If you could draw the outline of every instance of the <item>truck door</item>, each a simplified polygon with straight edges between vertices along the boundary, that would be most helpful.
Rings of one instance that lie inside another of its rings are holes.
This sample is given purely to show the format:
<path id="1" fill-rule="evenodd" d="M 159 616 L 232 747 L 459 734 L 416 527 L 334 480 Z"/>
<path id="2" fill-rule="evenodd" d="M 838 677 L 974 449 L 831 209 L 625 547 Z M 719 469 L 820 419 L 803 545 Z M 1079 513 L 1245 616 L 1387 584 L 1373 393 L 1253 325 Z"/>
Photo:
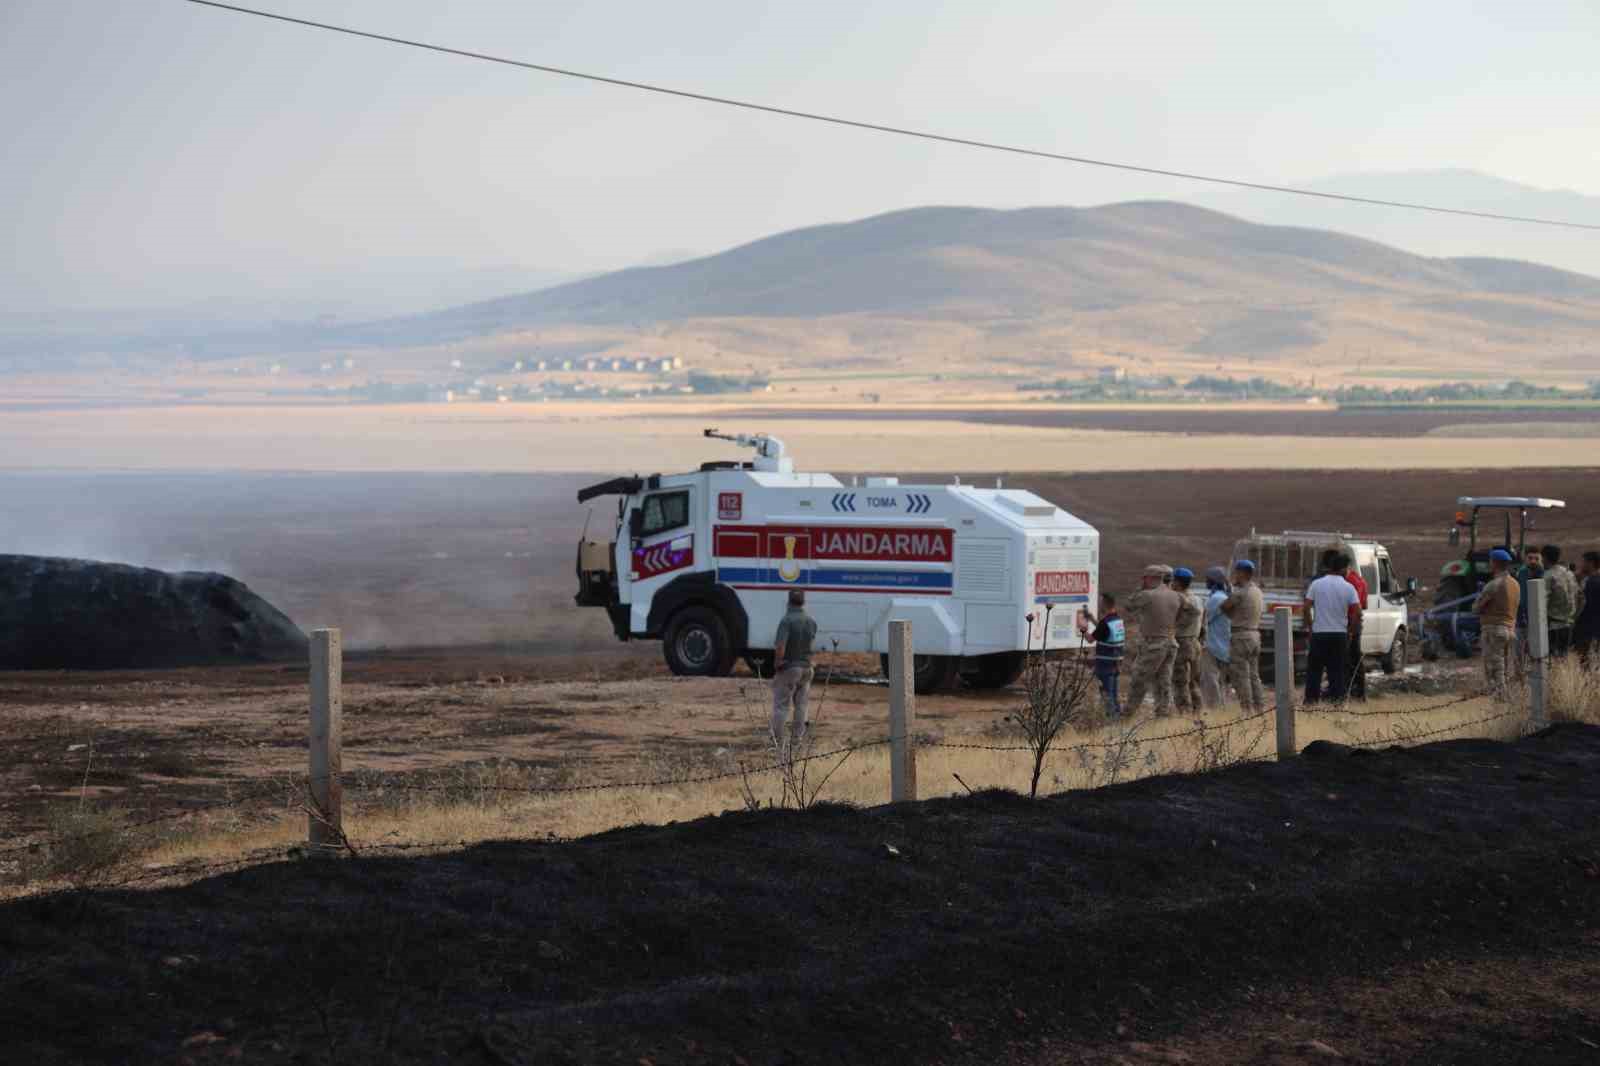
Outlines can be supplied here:
<path id="1" fill-rule="evenodd" d="M 1382 634 L 1382 644 L 1372 649 L 1373 654 L 1386 654 L 1392 646 L 1397 632 L 1405 623 L 1409 607 L 1402 591 L 1395 579 L 1388 554 L 1378 554 L 1377 559 L 1377 582 L 1372 586 L 1373 600 L 1376 606 Z"/>
<path id="2" fill-rule="evenodd" d="M 635 631 L 641 631 L 654 593 L 663 585 L 696 567 L 695 490 L 687 486 L 650 492 L 641 498 L 628 518 L 629 563 L 625 577 L 629 588 L 624 600 L 632 605 Z"/>

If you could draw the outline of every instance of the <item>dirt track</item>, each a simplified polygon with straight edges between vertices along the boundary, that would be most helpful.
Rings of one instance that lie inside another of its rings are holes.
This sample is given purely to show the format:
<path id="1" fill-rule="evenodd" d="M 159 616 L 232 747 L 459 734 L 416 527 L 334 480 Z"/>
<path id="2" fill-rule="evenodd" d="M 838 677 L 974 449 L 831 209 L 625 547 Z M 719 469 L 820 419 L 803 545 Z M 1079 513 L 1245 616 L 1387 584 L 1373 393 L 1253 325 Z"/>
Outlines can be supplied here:
<path id="1" fill-rule="evenodd" d="M 567 845 L 494 844 L 446 855 L 267 865 L 173 889 L 37 899 L 0 906 L 0 1025 L 16 1061 L 40 1063 L 151 1061 L 567 1063 L 1016 1062 L 1332 1062 L 1313 1040 L 1358 1063 L 1591 1062 L 1600 1039 L 1596 915 L 1600 908 L 1600 729 L 1567 725 L 1510 746 L 1473 740 L 1402 751 L 1245 766 L 1201 777 L 1161 778 L 1034 803 L 997 792 L 894 809 L 734 814 L 665 828 L 621 830 Z"/>

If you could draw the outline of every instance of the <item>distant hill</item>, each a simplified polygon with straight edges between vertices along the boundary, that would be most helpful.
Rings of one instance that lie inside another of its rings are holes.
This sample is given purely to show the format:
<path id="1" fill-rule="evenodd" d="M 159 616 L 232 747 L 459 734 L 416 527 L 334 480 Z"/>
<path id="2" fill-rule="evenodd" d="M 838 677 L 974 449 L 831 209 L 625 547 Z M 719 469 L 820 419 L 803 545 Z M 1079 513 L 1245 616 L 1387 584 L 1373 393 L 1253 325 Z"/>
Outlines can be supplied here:
<path id="1" fill-rule="evenodd" d="M 1264 224 L 1177 202 L 1141 201 L 1087 208 L 1043 207 L 1013 210 L 930 206 L 786 232 L 699 259 L 630 269 L 439 311 L 361 323 L 312 323 L 185 337 L 180 352 L 205 358 L 237 354 L 382 349 L 372 367 L 391 357 L 439 365 L 435 346 L 467 344 L 497 351 L 583 352 L 652 347 L 668 332 L 709 360 L 742 367 L 762 362 L 926 366 L 1016 364 L 1055 365 L 1084 349 L 1148 360 L 1214 363 L 1310 360 L 1312 364 L 1494 369 L 1513 363 L 1577 371 L 1600 363 L 1600 279 L 1530 262 L 1488 257 L 1428 258 L 1347 233 Z"/>
<path id="2" fill-rule="evenodd" d="M 1265 224 L 1289 223 L 1335 230 L 1372 239 L 1420 254 L 1435 256 L 1492 256 L 1533 261 L 1600 277 L 1600 233 L 1504 223 L 1405 210 L 1257 193 L 1219 193 L 1205 197 L 1205 203 Z M 1432 204 L 1490 213 L 1559 219 L 1600 226 L 1600 197 L 1568 190 L 1544 189 L 1465 169 L 1436 170 L 1338 175 L 1304 184 L 1306 189 L 1343 195 Z"/>
<path id="3" fill-rule="evenodd" d="M 1088 322 L 1113 343 L 1152 344 L 1182 352 L 1271 356 L 1320 345 L 1355 319 L 1424 345 L 1462 332 L 1484 337 L 1507 330 L 1600 328 L 1600 279 L 1526 262 L 1484 258 L 1428 259 L 1359 237 L 1315 229 L 1263 225 L 1182 203 L 1151 201 L 1086 208 L 1051 207 L 1009 210 L 933 206 L 783 233 L 710 256 L 668 266 L 631 269 L 527 294 L 348 329 L 345 338 L 365 343 L 426 344 L 555 325 L 637 327 L 652 323 L 723 319 L 812 319 L 845 316 L 962 323 L 1009 329 Z"/>

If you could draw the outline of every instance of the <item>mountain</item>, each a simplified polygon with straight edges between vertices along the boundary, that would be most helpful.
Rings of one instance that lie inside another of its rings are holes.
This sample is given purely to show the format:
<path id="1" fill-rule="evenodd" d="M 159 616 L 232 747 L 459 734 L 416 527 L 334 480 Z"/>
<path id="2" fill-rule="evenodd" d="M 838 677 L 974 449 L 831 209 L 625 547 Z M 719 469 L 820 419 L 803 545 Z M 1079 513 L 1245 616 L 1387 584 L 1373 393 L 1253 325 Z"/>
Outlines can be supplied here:
<path id="1" fill-rule="evenodd" d="M 1488 256 L 1529 260 L 1600 277 L 1600 233 L 1488 220 L 1256 192 L 1207 195 L 1204 203 L 1255 221 L 1273 224 L 1291 223 L 1346 232 L 1430 256 Z M 1300 186 L 1310 191 L 1442 206 L 1487 213 L 1555 219 L 1600 226 L 1600 197 L 1567 190 L 1543 189 L 1464 168 L 1419 171 L 1358 173 L 1328 177 Z"/>
<path id="2" fill-rule="evenodd" d="M 201 358 L 228 355 L 240 350 L 289 350 L 318 343 L 331 326 L 415 313 L 419 309 L 447 308 L 506 294 L 551 286 L 583 277 L 582 273 L 515 266 L 466 268 L 438 261 L 410 260 L 374 264 L 361 272 L 305 278 L 276 286 L 240 285 L 231 297 L 176 306 L 0 311 L 0 361 L 9 355 L 46 362 L 93 352 L 106 356 L 163 353 Z"/>
<path id="3" fill-rule="evenodd" d="M 325 322 L 189 337 L 182 351 L 197 356 L 381 349 L 361 364 L 381 370 L 386 358 L 437 367 L 443 343 L 499 353 L 576 353 L 654 349 L 665 336 L 700 362 L 744 366 L 777 360 L 791 365 L 872 361 L 941 368 L 960 362 L 1050 364 L 1084 349 L 1160 362 L 1369 362 L 1374 366 L 1501 369 L 1509 363 L 1576 370 L 1600 364 L 1600 279 L 1531 262 L 1482 256 L 1433 259 L 1350 234 L 1305 227 L 1266 225 L 1185 203 L 1143 200 L 1088 208 L 1044 207 L 1009 210 L 931 206 L 781 233 L 710 256 L 659 266 L 639 267 L 434 312 L 360 323 Z"/>
<path id="4" fill-rule="evenodd" d="M 1147 201 L 1088 208 L 1048 207 L 1011 210 L 932 206 L 782 233 L 714 255 L 668 266 L 626 270 L 552 288 L 429 314 L 353 327 L 343 334 L 350 342 L 423 345 L 558 326 L 643 328 L 652 324 L 857 319 L 964 325 L 991 335 L 1024 338 L 1052 332 L 1067 340 L 1174 354 L 1277 357 L 1334 344 L 1506 353 L 1528 342 L 1528 331 L 1579 338 L 1600 326 L 1600 279 L 1532 263 L 1483 257 L 1444 259 L 1422 257 L 1362 238 L 1317 229 L 1263 225 L 1182 203 Z"/>

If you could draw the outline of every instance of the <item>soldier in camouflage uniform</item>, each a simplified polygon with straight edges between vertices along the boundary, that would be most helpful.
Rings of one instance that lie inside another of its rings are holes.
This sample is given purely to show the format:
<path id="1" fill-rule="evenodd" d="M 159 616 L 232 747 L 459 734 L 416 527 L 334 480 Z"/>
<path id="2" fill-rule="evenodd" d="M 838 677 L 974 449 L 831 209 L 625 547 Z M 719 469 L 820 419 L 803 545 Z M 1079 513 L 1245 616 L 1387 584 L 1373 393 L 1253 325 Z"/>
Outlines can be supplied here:
<path id="1" fill-rule="evenodd" d="M 1139 589 L 1125 600 L 1129 617 L 1135 621 L 1140 635 L 1140 647 L 1134 663 L 1132 685 L 1126 711 L 1130 717 L 1136 714 L 1147 692 L 1153 691 L 1156 716 L 1167 716 L 1172 710 L 1172 671 L 1177 649 L 1176 623 L 1184 598 L 1162 583 L 1170 573 L 1170 568 L 1154 565 L 1146 568 Z"/>
<path id="2" fill-rule="evenodd" d="M 1508 551 L 1496 547 L 1490 553 L 1491 579 L 1479 593 L 1472 606 L 1480 621 L 1480 639 L 1484 656 L 1485 679 L 1490 693 L 1499 698 L 1508 696 L 1507 681 L 1516 651 L 1515 623 L 1521 600 L 1521 590 L 1510 568 L 1514 560 Z"/>
<path id="3" fill-rule="evenodd" d="M 1263 594 L 1254 581 L 1255 566 L 1251 560 L 1240 560 L 1234 563 L 1232 592 L 1219 608 L 1232 622 L 1229 652 L 1230 676 L 1244 711 L 1248 713 L 1266 711 L 1266 702 L 1259 667 L 1261 647 L 1261 622 L 1265 607 Z"/>
<path id="4" fill-rule="evenodd" d="M 1202 708 L 1200 676 L 1201 638 L 1204 616 L 1203 604 L 1189 591 L 1194 577 L 1192 570 L 1180 567 L 1173 572 L 1172 589 L 1180 595 L 1182 601 L 1175 626 L 1176 651 L 1173 672 L 1174 703 L 1179 711 L 1187 713 L 1199 712 Z"/>

